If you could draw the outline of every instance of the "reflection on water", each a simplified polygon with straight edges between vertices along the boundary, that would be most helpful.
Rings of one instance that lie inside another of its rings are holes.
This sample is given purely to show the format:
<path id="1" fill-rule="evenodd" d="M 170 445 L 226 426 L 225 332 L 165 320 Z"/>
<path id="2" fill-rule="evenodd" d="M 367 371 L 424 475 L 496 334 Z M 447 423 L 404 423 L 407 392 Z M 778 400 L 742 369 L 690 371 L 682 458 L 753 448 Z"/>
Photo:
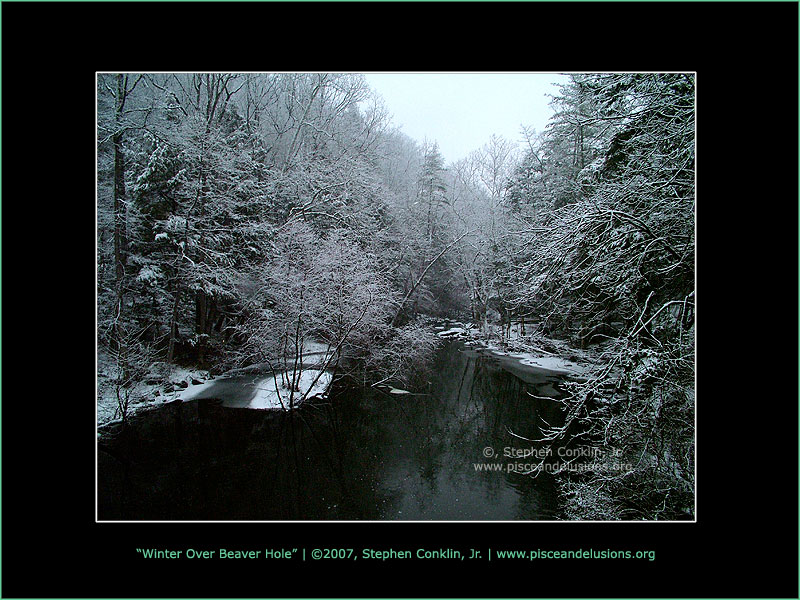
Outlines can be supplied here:
<path id="1" fill-rule="evenodd" d="M 458 342 L 448 342 L 436 355 L 426 384 L 414 395 L 387 394 L 377 389 L 333 390 L 328 404 L 316 403 L 288 413 L 230 408 L 213 398 L 171 404 L 137 417 L 133 426 L 113 443 L 102 443 L 99 454 L 99 519 L 154 520 L 385 520 L 483 520 L 554 519 L 558 509 L 552 478 L 545 472 L 536 479 L 508 471 L 508 463 L 531 463 L 533 458 L 506 458 L 504 448 L 530 449 L 530 443 L 510 435 L 509 430 L 529 438 L 538 438 L 543 421 L 553 424 L 561 418 L 556 401 L 532 398 L 527 392 L 546 397 L 557 396 L 559 379 L 526 371 L 515 376 L 500 367 L 497 361 L 464 349 Z M 499 471 L 476 471 L 476 464 L 498 465 Z"/>

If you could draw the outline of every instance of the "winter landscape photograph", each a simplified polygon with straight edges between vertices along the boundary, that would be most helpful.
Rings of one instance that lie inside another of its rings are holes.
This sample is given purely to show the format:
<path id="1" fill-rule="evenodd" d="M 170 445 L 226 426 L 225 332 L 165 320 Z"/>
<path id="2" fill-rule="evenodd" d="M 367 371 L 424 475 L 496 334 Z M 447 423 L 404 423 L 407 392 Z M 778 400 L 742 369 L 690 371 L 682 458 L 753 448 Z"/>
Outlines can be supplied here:
<path id="1" fill-rule="evenodd" d="M 686 72 L 496 73 L 96 72 L 96 520 L 116 521 L 695 521 L 695 74 Z"/>

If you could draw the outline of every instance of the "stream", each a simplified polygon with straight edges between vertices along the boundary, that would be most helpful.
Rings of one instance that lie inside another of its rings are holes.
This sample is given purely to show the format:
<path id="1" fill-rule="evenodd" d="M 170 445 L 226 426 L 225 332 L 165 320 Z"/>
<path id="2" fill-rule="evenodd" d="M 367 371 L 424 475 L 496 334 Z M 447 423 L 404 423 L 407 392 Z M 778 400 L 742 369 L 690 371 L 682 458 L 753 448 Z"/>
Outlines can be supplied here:
<path id="1" fill-rule="evenodd" d="M 230 398 L 201 397 L 191 401 L 166 404 L 136 415 L 124 433 L 101 443 L 98 452 L 98 516 L 100 520 L 545 520 L 558 518 L 558 499 L 552 476 L 546 472 L 535 478 L 509 470 L 509 463 L 531 463 L 536 459 L 506 456 L 530 448 L 532 444 L 511 435 L 509 430 L 535 440 L 544 421 L 556 425 L 562 417 L 558 402 L 560 378 L 550 372 L 508 367 L 497 359 L 471 349 L 454 340 L 446 340 L 435 354 L 425 385 L 414 394 L 390 394 L 376 388 L 332 388 L 329 399 L 316 399 L 293 411 L 254 410 L 237 401 L 236 379 L 225 382 Z"/>

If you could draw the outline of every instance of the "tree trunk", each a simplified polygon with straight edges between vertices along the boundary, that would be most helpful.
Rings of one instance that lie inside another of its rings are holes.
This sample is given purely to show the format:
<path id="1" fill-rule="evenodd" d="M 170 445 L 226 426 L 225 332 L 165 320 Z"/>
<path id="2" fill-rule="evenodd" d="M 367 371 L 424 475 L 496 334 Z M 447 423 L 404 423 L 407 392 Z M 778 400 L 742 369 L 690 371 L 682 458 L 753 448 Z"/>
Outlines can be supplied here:
<path id="1" fill-rule="evenodd" d="M 499 306 L 500 322 L 500 338 L 501 348 L 505 349 L 506 345 L 506 324 L 505 311 L 502 305 Z"/>
<path id="2" fill-rule="evenodd" d="M 198 359 L 198 363 L 202 368 L 205 356 L 205 339 L 204 334 L 206 333 L 207 299 L 204 290 L 198 290 L 196 296 L 196 324 Z"/>
<path id="3" fill-rule="evenodd" d="M 124 106 L 126 89 L 124 77 L 120 73 L 117 77 L 117 98 L 115 114 L 115 133 L 112 138 L 114 151 L 114 249 L 116 280 L 119 298 L 122 293 L 122 280 L 124 275 L 127 257 L 126 218 L 127 214 L 125 196 L 126 192 L 125 183 L 125 159 L 123 143 L 122 120 L 122 113 Z"/>
<path id="4" fill-rule="evenodd" d="M 167 362 L 172 364 L 174 356 L 174 350 L 177 333 L 177 324 L 180 290 L 180 286 L 176 283 L 175 287 L 172 314 L 170 324 L 170 328 L 168 350 Z"/>
<path id="5" fill-rule="evenodd" d="M 114 151 L 114 245 L 115 279 L 117 309 L 112 344 L 117 351 L 119 376 L 121 382 L 127 382 L 129 371 L 124 326 L 124 281 L 127 258 L 126 220 L 125 183 L 125 160 L 123 144 L 122 119 L 126 90 L 126 81 L 120 73 L 117 77 L 117 85 L 115 111 L 115 132 L 112 139 Z"/>

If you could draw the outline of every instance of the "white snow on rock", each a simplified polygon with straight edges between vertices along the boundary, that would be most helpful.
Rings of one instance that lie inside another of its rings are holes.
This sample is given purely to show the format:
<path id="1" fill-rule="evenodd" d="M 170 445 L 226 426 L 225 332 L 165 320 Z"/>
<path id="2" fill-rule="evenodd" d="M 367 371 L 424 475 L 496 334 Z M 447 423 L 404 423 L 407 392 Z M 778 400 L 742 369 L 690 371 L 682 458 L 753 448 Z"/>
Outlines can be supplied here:
<path id="1" fill-rule="evenodd" d="M 440 337 L 445 337 L 462 334 L 466 333 L 466 329 L 459 327 L 455 327 L 444 331 L 442 331 L 436 334 Z"/>
<path id="2" fill-rule="evenodd" d="M 260 409 L 279 409 L 288 408 L 289 396 L 289 390 L 283 387 L 281 375 L 270 376 L 258 381 L 255 386 L 256 394 L 250 402 L 249 408 Z M 331 382 L 332 374 L 313 369 L 308 369 L 301 372 L 298 384 L 299 391 L 294 391 L 294 404 L 305 398 L 305 399 L 325 393 Z"/>
<path id="3" fill-rule="evenodd" d="M 175 392 L 165 395 L 165 402 L 171 399 L 180 399 L 184 401 L 187 401 L 192 399 L 207 389 L 215 380 L 210 381 L 206 381 L 199 385 L 192 385 L 190 384 L 188 388 L 182 389 L 178 388 Z"/>
<path id="4" fill-rule="evenodd" d="M 518 359 L 523 365 L 533 366 L 552 371 L 567 373 L 574 375 L 583 376 L 587 375 L 590 369 L 586 367 L 556 356 L 541 356 L 530 353 L 509 353 L 508 356 Z"/>
<path id="5" fill-rule="evenodd" d="M 411 392 L 402 389 L 396 388 L 391 387 L 388 393 L 392 394 L 399 395 L 411 394 Z"/>
<path id="6" fill-rule="evenodd" d="M 499 346 L 492 342 L 488 343 L 480 343 L 477 345 L 485 347 L 488 351 L 497 356 L 512 358 L 518 361 L 522 365 L 533 367 L 559 374 L 581 377 L 588 377 L 594 369 L 593 365 L 589 364 L 579 364 L 557 355 L 551 354 L 544 355 L 544 351 L 522 352 L 509 352 L 504 350 Z"/>

